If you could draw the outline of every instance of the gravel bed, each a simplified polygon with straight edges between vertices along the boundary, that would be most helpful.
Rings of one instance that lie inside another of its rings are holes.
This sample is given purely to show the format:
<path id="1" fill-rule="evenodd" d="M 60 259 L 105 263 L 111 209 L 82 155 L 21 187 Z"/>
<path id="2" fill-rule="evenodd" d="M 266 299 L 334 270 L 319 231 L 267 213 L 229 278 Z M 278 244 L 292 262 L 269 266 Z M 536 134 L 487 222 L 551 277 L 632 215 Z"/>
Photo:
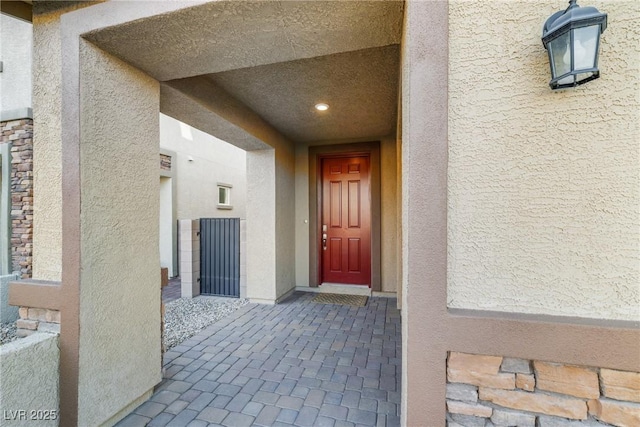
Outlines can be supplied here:
<path id="1" fill-rule="evenodd" d="M 247 299 L 198 297 L 193 299 L 187 298 L 181 298 L 165 304 L 165 326 L 164 343 L 167 351 L 186 339 L 194 335 L 207 326 L 227 316 L 248 303 Z M 0 324 L 0 345 L 8 343 L 17 339 L 15 322 Z"/>
<path id="2" fill-rule="evenodd" d="M 191 299 L 189 298 L 180 298 L 165 304 L 165 322 L 164 341 L 165 349 L 168 350 L 177 345 L 186 339 L 194 335 L 207 326 L 227 316 L 248 303 L 248 299 L 200 297 Z"/>
<path id="3" fill-rule="evenodd" d="M 4 323 L 0 324 L 0 345 L 2 345 L 18 339 L 16 335 L 16 322 L 11 322 L 9 323 Z"/>

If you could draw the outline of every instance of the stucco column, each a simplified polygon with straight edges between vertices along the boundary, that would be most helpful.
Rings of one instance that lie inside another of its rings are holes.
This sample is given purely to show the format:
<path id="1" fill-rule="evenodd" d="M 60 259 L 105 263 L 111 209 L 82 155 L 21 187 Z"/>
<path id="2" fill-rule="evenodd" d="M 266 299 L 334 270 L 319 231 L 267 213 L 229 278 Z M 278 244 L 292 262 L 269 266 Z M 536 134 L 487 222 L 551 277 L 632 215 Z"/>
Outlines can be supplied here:
<path id="1" fill-rule="evenodd" d="M 246 255 L 247 298 L 254 302 L 263 303 L 274 303 L 286 297 L 295 287 L 295 257 L 294 253 L 295 241 L 294 217 L 295 213 L 294 170 L 294 162 L 293 147 L 288 143 L 277 144 L 275 149 L 247 151 Z"/>
<path id="2" fill-rule="evenodd" d="M 199 219 L 193 220 L 189 219 L 179 220 L 180 226 L 180 265 L 181 287 L 181 297 L 190 298 L 200 295 L 200 233 L 200 223 Z"/>
<path id="3" fill-rule="evenodd" d="M 295 151 L 291 142 L 282 142 L 276 145 L 275 156 L 275 176 L 276 180 L 275 197 L 275 206 L 276 220 L 275 224 L 276 254 L 275 264 L 276 270 L 276 297 L 279 302 L 288 296 L 295 289 L 295 165 Z"/>
<path id="4" fill-rule="evenodd" d="M 252 302 L 274 303 L 277 297 L 276 292 L 276 191 L 275 149 L 247 151 L 247 192 L 246 215 L 247 219 L 246 232 L 247 296 Z"/>
<path id="5" fill-rule="evenodd" d="M 160 380 L 160 326 L 159 193 L 158 167 L 159 157 L 159 83 L 147 75 L 86 42 L 80 40 L 80 128 L 79 161 L 81 198 L 79 219 L 80 267 L 79 319 L 80 323 L 79 348 L 78 425 L 94 425 L 101 424 L 149 393 Z"/>
<path id="6" fill-rule="evenodd" d="M 33 279 L 60 281 L 61 277 L 62 208 L 61 163 L 61 69 L 60 16 L 69 9 L 52 10 L 40 3 L 35 3 L 34 7 L 33 26 L 33 88 L 34 134 L 33 138 L 34 162 L 33 180 L 34 190 L 33 216 L 34 226 L 33 243 L 35 249 L 33 255 Z"/>
<path id="7" fill-rule="evenodd" d="M 148 397 L 161 378 L 159 222 L 159 85 L 156 80 L 79 38 L 72 15 L 63 15 L 62 20 L 63 71 L 62 92 L 62 145 L 63 225 L 61 355 L 61 425 L 94 425 L 111 424 Z"/>
<path id="8" fill-rule="evenodd" d="M 445 334 L 447 259 L 447 210 L 448 78 L 448 1 L 427 2 L 407 1 L 405 8 L 405 27 L 402 54 L 402 118 L 403 248 L 402 336 L 403 340 L 402 425 L 445 426 L 445 365 L 446 361 Z"/>

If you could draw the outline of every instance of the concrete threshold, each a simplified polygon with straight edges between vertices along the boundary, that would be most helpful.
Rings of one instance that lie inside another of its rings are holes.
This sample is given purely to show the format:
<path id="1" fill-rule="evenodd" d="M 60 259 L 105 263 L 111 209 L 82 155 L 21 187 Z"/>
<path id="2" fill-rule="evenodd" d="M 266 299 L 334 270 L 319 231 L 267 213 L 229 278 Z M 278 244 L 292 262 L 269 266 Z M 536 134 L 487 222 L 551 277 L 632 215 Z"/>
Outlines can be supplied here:
<path id="1" fill-rule="evenodd" d="M 308 292 L 317 293 L 328 293 L 350 295 L 355 295 L 372 296 L 371 289 L 366 285 L 337 284 L 335 283 L 324 283 L 317 287 L 296 287 L 296 291 Z"/>

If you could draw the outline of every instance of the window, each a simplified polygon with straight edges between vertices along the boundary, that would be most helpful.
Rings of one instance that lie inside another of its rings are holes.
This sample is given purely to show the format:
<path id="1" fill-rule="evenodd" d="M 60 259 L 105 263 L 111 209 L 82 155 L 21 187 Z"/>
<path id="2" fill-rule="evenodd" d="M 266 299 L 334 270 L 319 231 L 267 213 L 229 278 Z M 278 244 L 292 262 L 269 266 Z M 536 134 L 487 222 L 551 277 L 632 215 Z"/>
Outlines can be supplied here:
<path id="1" fill-rule="evenodd" d="M 226 184 L 218 183 L 218 209 L 232 209 L 231 200 L 231 191 L 232 185 Z"/>

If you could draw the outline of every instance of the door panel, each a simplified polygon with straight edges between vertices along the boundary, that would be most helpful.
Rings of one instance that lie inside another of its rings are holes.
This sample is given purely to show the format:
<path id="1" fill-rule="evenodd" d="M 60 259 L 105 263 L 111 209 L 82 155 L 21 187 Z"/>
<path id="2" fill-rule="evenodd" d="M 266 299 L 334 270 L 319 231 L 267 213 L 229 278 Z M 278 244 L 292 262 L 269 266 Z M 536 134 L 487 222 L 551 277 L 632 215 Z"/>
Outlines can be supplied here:
<path id="1" fill-rule="evenodd" d="M 331 181 L 330 186 L 329 202 L 330 204 L 330 226 L 333 228 L 338 228 L 342 227 L 342 182 L 338 181 Z"/>
<path id="2" fill-rule="evenodd" d="M 342 239 L 338 238 L 331 238 L 328 250 L 330 258 L 330 272 L 338 272 L 342 271 Z"/>
<path id="3" fill-rule="evenodd" d="M 350 238 L 348 242 L 349 256 L 349 272 L 357 272 L 361 271 L 360 261 L 361 253 L 360 247 L 361 241 L 360 239 Z"/>
<path id="4" fill-rule="evenodd" d="M 360 183 L 359 181 L 349 181 L 349 192 L 348 197 L 349 209 L 349 221 L 348 226 L 351 228 L 359 228 L 361 224 L 360 223 L 361 208 Z"/>
<path id="5" fill-rule="evenodd" d="M 322 282 L 371 285 L 371 215 L 369 163 L 369 156 L 322 158 L 322 232 L 321 240 Z"/>

